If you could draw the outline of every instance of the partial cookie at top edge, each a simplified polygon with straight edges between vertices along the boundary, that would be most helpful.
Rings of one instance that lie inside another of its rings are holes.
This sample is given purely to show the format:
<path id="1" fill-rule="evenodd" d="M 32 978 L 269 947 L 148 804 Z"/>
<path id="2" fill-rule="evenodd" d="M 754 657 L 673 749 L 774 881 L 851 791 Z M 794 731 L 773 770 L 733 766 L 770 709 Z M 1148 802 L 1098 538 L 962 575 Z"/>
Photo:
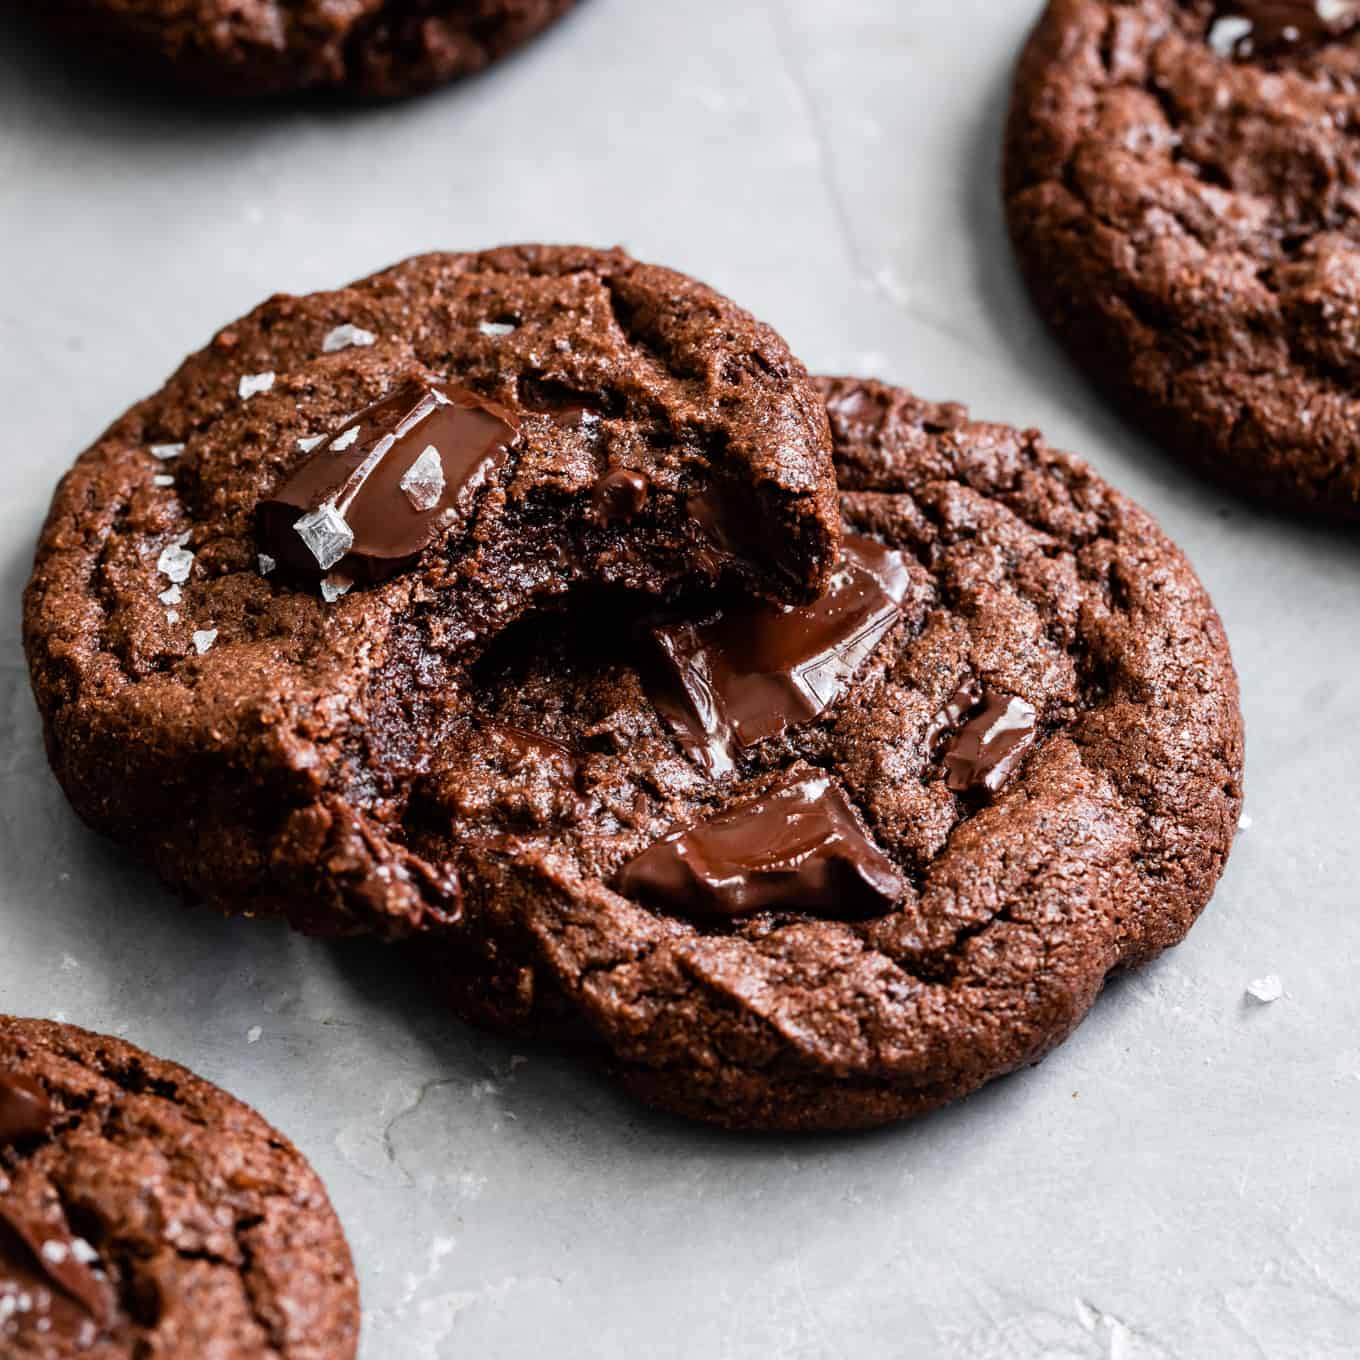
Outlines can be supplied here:
<path id="1" fill-rule="evenodd" d="M 1011 235 L 1036 305 L 1077 361 L 1171 452 L 1232 490 L 1276 506 L 1339 520 L 1360 520 L 1360 398 L 1360 204 L 1354 185 L 1359 159 L 1360 9 L 1322 19 L 1312 5 L 1198 0 L 1052 0 L 1027 43 L 1016 75 L 1007 134 L 1005 192 Z"/>
<path id="2" fill-rule="evenodd" d="M 81 49 L 98 54 L 101 60 L 191 91 L 233 98 L 277 95 L 297 91 L 334 91 L 364 98 L 392 99 L 420 93 L 452 80 L 475 74 L 530 40 L 573 8 L 577 0 L 486 0 L 482 3 L 395 7 L 387 0 L 348 0 L 339 6 L 330 0 L 194 0 L 189 6 L 167 0 L 54 0 L 41 6 L 41 18 Z"/>

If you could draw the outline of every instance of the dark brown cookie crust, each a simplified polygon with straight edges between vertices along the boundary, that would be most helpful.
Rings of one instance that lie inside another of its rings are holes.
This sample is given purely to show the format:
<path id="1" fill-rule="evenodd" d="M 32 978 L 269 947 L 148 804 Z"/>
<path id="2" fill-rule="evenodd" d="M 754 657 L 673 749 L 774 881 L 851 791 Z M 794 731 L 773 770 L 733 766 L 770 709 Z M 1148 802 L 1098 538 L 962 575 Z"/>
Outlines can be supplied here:
<path id="1" fill-rule="evenodd" d="M 1355 393 L 1360 367 L 1360 94 L 1360 41 L 1301 42 L 1282 50 L 1235 57 L 1207 42 L 1216 14 L 1252 10 L 1252 4 L 1216 7 L 1212 0 L 1051 0 L 1019 61 L 1007 138 L 1005 190 L 1011 234 L 1036 305 L 1081 365 L 1167 448 L 1225 486 L 1273 505 L 1342 520 L 1360 520 L 1360 400 Z"/>
<path id="2" fill-rule="evenodd" d="M 81 816 L 149 861 L 169 883 L 228 911 L 279 912 L 309 931 L 396 934 L 449 921 L 461 907 L 448 866 L 410 851 L 409 792 L 464 718 L 460 676 L 480 647 L 529 609 L 549 608 L 585 585 L 658 597 L 710 583 L 720 572 L 769 597 L 811 598 L 834 564 L 839 532 L 826 412 L 810 379 L 774 333 L 703 285 L 619 253 L 567 247 L 520 247 L 478 254 L 423 256 L 331 294 L 272 298 L 187 361 L 164 389 L 123 416 L 62 480 L 41 538 L 24 608 L 26 648 L 52 766 Z M 311 584 L 258 570 L 255 510 L 304 457 L 298 443 L 342 429 L 346 419 L 412 374 L 452 377 L 515 413 L 523 443 L 417 567 L 327 604 Z M 591 494 L 603 474 L 618 467 L 643 470 L 650 488 L 643 508 L 625 524 L 597 523 Z M 752 542 L 737 553 L 712 551 L 689 505 L 708 491 L 733 505 Z"/>
<path id="3" fill-rule="evenodd" d="M 572 8 L 577 0 L 328 0 L 84 0 L 41 0 L 39 10 L 73 41 L 102 57 L 196 92 L 236 97 L 325 89 L 368 98 L 395 98 L 415 94 L 482 69 L 532 38 Z"/>
<path id="4" fill-rule="evenodd" d="M 1190 566 L 1147 516 L 1075 459 L 1047 448 L 1038 434 L 969 420 L 964 410 L 870 382 L 826 380 L 846 526 L 905 552 L 913 579 L 900 619 L 841 703 L 820 719 L 746 751 L 734 775 L 702 777 L 658 719 L 635 669 L 573 632 L 535 634 L 532 651 L 513 649 L 482 673 L 475 702 L 498 722 L 535 728 L 581 754 L 573 798 L 542 762 L 518 767 L 491 754 L 459 762 L 420 792 L 432 842 L 456 812 L 468 911 L 446 942 L 436 984 L 462 1016 L 515 1033 L 564 1040 L 592 1053 L 647 1102 L 732 1127 L 801 1130 L 865 1127 L 924 1112 L 1042 1056 L 1077 1025 L 1110 973 L 1142 964 L 1181 939 L 1209 898 L 1227 857 L 1240 809 L 1243 746 L 1236 680 L 1221 623 Z M 830 771 L 910 885 L 899 909 L 874 921 L 847 923 L 772 913 L 724 926 L 698 926 L 625 900 L 607 887 L 620 866 L 673 826 L 689 824 L 802 766 Z M 968 676 L 1035 704 L 1043 733 L 1018 774 L 991 804 L 951 793 L 930 735 L 935 717 Z"/>
<path id="5" fill-rule="evenodd" d="M 0 1351 L 10 1360 L 212 1355 L 223 1360 L 346 1360 L 356 1354 L 359 1330 L 358 1297 L 348 1247 L 320 1181 L 290 1142 L 234 1098 L 177 1065 L 159 1060 L 123 1041 L 53 1022 L 0 1017 L 0 1081 L 15 1074 L 40 1087 L 52 1109 L 48 1132 L 0 1146 L 0 1209 L 9 1221 L 54 1224 L 92 1249 L 93 1265 L 108 1282 L 112 1311 L 93 1346 L 74 1347 L 0 1310 Z"/>

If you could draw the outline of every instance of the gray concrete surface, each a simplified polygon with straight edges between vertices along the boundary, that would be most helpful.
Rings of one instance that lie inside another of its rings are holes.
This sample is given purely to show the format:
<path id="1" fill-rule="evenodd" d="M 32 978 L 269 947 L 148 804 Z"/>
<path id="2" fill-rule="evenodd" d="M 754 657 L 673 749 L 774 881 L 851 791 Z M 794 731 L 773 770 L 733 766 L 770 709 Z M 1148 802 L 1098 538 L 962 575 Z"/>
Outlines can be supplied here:
<path id="1" fill-rule="evenodd" d="M 882 1357 L 1286 1360 L 1360 1356 L 1360 1020 L 1357 808 L 1360 804 L 1360 552 L 1354 536 L 1273 520 L 1192 481 L 1114 417 L 1073 374 L 1029 313 L 1006 249 L 995 184 L 1008 69 L 1038 0 L 589 0 L 574 18 L 518 59 L 474 82 L 398 108 L 206 109 L 143 96 L 0 26 L 0 400 L 6 416 L 0 503 L 0 1010 L 67 1017 L 186 1062 L 254 1103 L 301 1144 L 326 1178 L 355 1246 L 367 1310 L 365 1360 L 561 1357 Z M 194 915 L 78 825 L 47 772 L 18 642 L 18 597 L 53 481 L 72 455 L 223 323 L 273 291 L 327 287 L 419 250 L 525 239 L 612 241 L 710 280 L 777 326 L 814 369 L 886 375 L 1008 423 L 1036 424 L 1152 508 L 1189 552 L 1223 610 L 1242 675 L 1249 728 L 1248 815 L 1218 897 L 1187 943 L 1144 973 L 1113 985 L 1073 1041 L 1041 1066 L 919 1124 L 858 1138 L 750 1141 L 694 1129 L 640 1111 L 588 1073 L 448 1023 L 379 948 L 310 943 L 271 926 Z M 1286 995 L 1270 1006 L 1243 997 L 1251 978 L 1280 976 Z"/>

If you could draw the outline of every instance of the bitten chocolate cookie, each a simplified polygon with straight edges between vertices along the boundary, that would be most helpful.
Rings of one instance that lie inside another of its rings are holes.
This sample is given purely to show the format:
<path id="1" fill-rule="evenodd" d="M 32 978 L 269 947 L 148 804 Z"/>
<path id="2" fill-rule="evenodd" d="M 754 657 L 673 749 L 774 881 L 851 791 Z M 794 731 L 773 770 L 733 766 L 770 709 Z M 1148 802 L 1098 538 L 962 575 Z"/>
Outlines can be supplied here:
<path id="1" fill-rule="evenodd" d="M 476 670 L 466 728 L 451 732 L 415 790 L 407 825 L 416 852 L 455 864 L 467 898 L 462 921 L 421 946 L 444 951 L 437 984 L 463 1016 L 520 1033 L 569 1039 L 595 1054 L 643 1099 L 697 1118 L 750 1128 L 825 1129 L 871 1125 L 924 1112 L 1040 1057 L 1072 1031 L 1112 972 L 1141 964 L 1182 938 L 1211 894 L 1231 845 L 1241 802 L 1242 730 L 1235 676 L 1220 621 L 1188 563 L 1142 511 L 1043 440 L 871 382 L 826 381 L 846 532 L 840 566 L 821 600 L 798 608 L 682 600 L 637 622 L 630 650 L 616 624 L 576 616 L 507 633 Z"/>
<path id="2" fill-rule="evenodd" d="M 359 1301 L 348 1248 L 321 1183 L 294 1147 L 241 1102 L 187 1071 L 119 1040 L 51 1022 L 0 1017 L 0 1352 L 9 1360 L 211 1356 L 219 1360 L 344 1360 L 357 1354 Z"/>
<path id="3" fill-rule="evenodd" d="M 1007 138 L 1006 199 L 1012 237 L 1037 305 L 1078 361 L 1171 451 L 1230 488 L 1276 505 L 1344 520 L 1360 520 L 1360 195 L 1360 4 L 1340 0 L 1051 0 L 1019 63 Z"/>
<path id="4" fill-rule="evenodd" d="M 364 97 L 392 98 L 415 94 L 478 71 L 528 41 L 574 6 L 573 0 L 273 0 L 40 0 L 36 10 L 70 39 L 101 58 L 196 91 L 227 96 L 256 96 L 315 89 L 337 90 Z"/>
<path id="5" fill-rule="evenodd" d="M 791 603 L 815 598 L 834 569 L 840 534 L 826 413 L 813 383 L 774 333 L 704 285 L 615 251 L 529 247 L 419 258 L 333 293 L 271 299 L 190 358 L 162 390 L 122 417 L 62 480 L 43 531 L 26 600 L 25 641 L 53 768 L 82 817 L 149 860 L 170 883 L 225 910 L 281 913 L 306 930 L 396 934 L 450 923 L 462 909 L 452 865 L 413 849 L 411 795 L 467 727 L 469 667 L 519 617 L 567 607 L 622 626 L 635 598 L 661 599 L 726 582 L 742 592 Z"/>

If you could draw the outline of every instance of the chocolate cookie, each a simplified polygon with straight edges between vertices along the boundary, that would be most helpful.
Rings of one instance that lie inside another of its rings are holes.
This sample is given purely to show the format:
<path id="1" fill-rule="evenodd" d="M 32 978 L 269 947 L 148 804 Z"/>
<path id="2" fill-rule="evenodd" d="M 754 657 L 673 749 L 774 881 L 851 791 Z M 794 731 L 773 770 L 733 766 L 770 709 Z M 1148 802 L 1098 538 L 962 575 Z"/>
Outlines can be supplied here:
<path id="1" fill-rule="evenodd" d="M 366 97 L 391 98 L 410 95 L 478 71 L 525 42 L 572 8 L 576 0 L 293 0 L 39 0 L 39 14 L 57 24 L 70 40 L 111 61 L 200 92 L 229 96 L 257 96 L 326 88 Z"/>
<path id="2" fill-rule="evenodd" d="M 189 1072 L 119 1040 L 51 1022 L 0 1017 L 0 1352 L 9 1360 L 211 1356 L 225 1360 L 343 1360 L 356 1354 L 359 1329 L 358 1297 L 348 1247 L 321 1184 L 295 1148 L 242 1103 Z"/>
<path id="3" fill-rule="evenodd" d="M 1228 487 L 1280 506 L 1345 520 L 1360 519 L 1360 193 L 1360 4 L 1344 0 L 1051 0 L 1019 63 L 1008 132 L 1005 179 L 1008 217 L 1019 258 L 1039 308 L 1082 365 L 1167 447 Z"/>
<path id="4" fill-rule="evenodd" d="M 568 605 L 619 621 L 637 598 L 667 599 L 719 583 L 785 603 L 815 598 L 835 567 L 840 535 L 826 411 L 812 382 L 775 334 L 708 287 L 614 251 L 526 247 L 419 258 L 333 293 L 271 299 L 189 359 L 162 390 L 123 416 L 62 480 L 41 538 L 24 610 L 26 647 L 53 768 L 82 817 L 148 859 L 171 884 L 227 910 L 282 913 L 306 930 L 394 935 L 456 921 L 462 898 L 452 865 L 412 849 L 411 794 L 467 729 L 469 668 L 516 619 Z"/>
<path id="5" fill-rule="evenodd" d="M 570 1039 L 605 1062 L 643 1099 L 688 1115 L 744 1128 L 823 1129 L 872 1125 L 925 1111 L 1040 1057 L 1077 1025 L 1111 972 L 1141 964 L 1182 938 L 1210 896 L 1231 844 L 1241 802 L 1242 732 L 1236 681 L 1221 623 L 1188 563 L 1143 512 L 1032 431 L 1021 433 L 872 382 L 826 381 L 846 532 L 840 567 L 822 600 L 799 608 L 681 600 L 638 621 L 630 649 L 616 625 L 577 616 L 509 631 L 478 664 L 465 728 L 451 731 L 415 789 L 407 827 L 414 852 L 455 864 L 466 894 L 462 921 L 421 946 L 443 951 L 437 983 L 462 1015 L 518 1033 Z"/>

